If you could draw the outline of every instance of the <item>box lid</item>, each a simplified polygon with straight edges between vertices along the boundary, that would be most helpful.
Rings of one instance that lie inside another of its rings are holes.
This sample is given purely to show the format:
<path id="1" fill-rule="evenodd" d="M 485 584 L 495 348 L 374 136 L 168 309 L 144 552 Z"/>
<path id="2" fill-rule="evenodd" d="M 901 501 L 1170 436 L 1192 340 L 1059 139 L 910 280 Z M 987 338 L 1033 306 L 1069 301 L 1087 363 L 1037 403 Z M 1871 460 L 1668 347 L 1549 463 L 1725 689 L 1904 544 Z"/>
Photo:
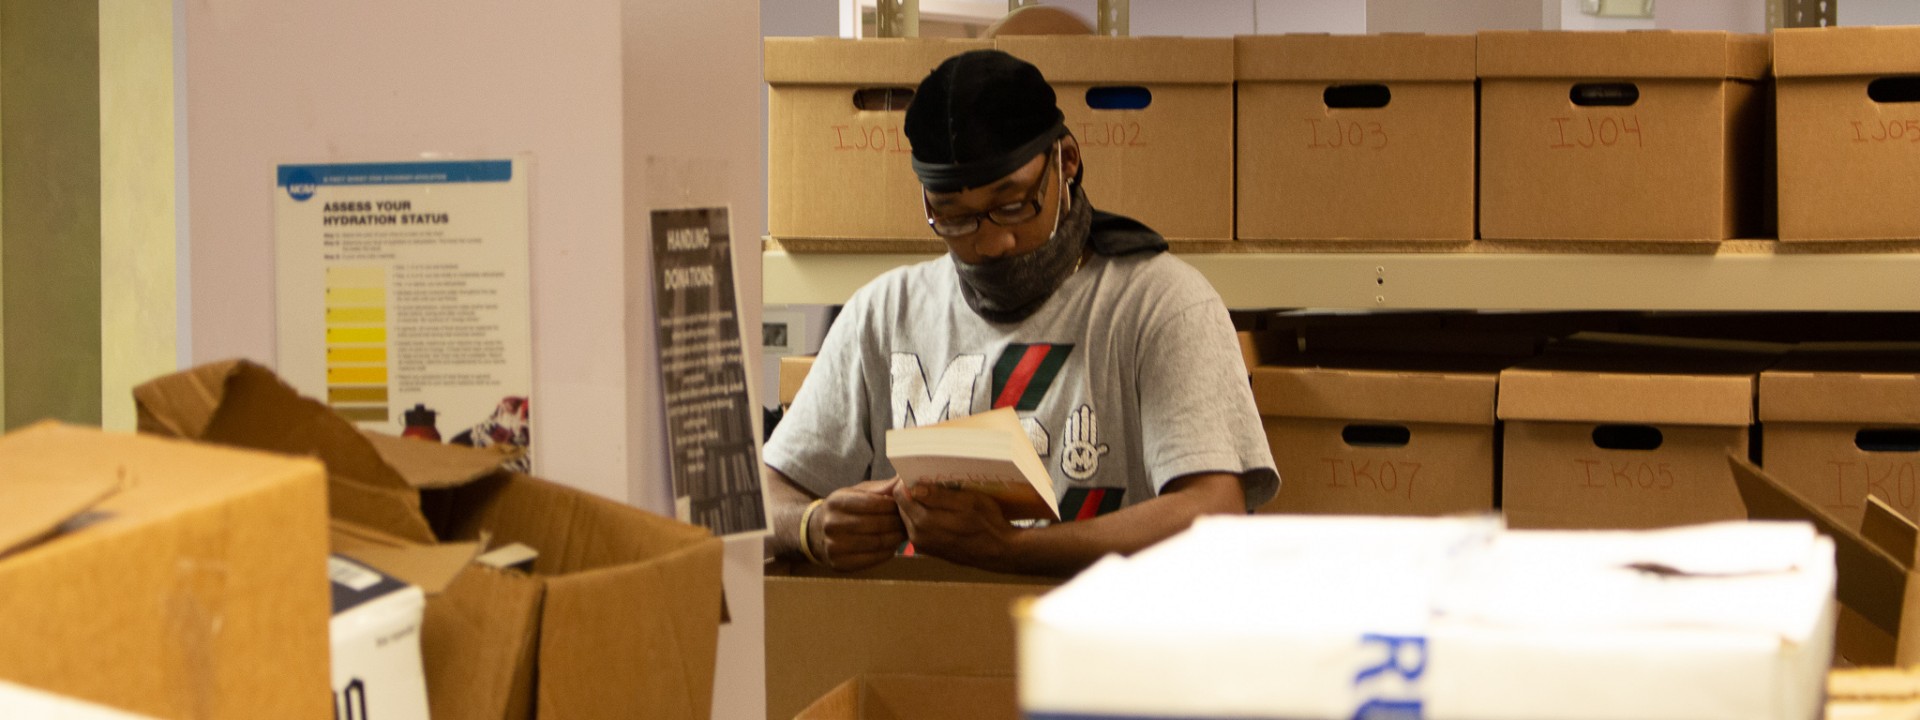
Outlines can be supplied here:
<path id="1" fill-rule="evenodd" d="M 1774 73 L 1777 77 L 1808 77 L 1920 73 L 1920 26 L 1898 26 L 1886 27 L 1864 26 L 1860 27 L 1792 28 L 1776 30 L 1773 35 Z"/>
<path id="2" fill-rule="evenodd" d="M 294 455 L 318 457 L 327 467 L 329 476 L 329 507 L 334 516 L 417 543 L 431 544 L 436 540 L 419 511 L 418 488 L 455 485 L 493 474 L 507 457 L 495 452 L 363 433 L 320 402 L 301 396 L 264 367 L 242 360 L 212 363 L 158 378 L 134 389 L 141 432 Z"/>
<path id="3" fill-rule="evenodd" d="M 61 527 L 118 491 L 126 477 L 107 474 L 77 474 L 69 472 L 33 472 L 15 462 L 0 477 L 0 497 L 6 497 L 6 502 L 0 504 L 0 557 L 57 533 Z M 21 432 L 21 436 L 31 438 L 50 432 L 67 432 L 55 423 L 39 423 Z"/>
<path id="4" fill-rule="evenodd" d="M 1468 371 L 1464 370 L 1416 369 L 1416 362 L 1399 363 L 1401 369 L 1386 369 L 1397 363 L 1382 360 L 1376 368 L 1356 367 L 1364 363 L 1351 359 L 1320 366 L 1262 366 L 1250 372 L 1256 403 L 1262 416 L 1346 420 L 1366 420 L 1474 425 L 1491 425 L 1494 421 L 1497 370 Z"/>
<path id="5" fill-rule="evenodd" d="M 1778 421 L 1858 424 L 1879 423 L 1920 426 L 1920 343 L 1835 343 L 1804 345 L 1786 356 L 1779 364 L 1763 373 L 1760 379 L 1759 418 L 1764 422 Z"/>
<path id="6" fill-rule="evenodd" d="M 1036 65 L 1050 83 L 1156 83 L 1229 84 L 1234 81 L 1234 40 L 1229 38 L 1028 36 L 999 37 L 995 42 L 997 48 Z"/>
<path id="7" fill-rule="evenodd" d="M 970 50 L 992 48 L 992 42 L 985 40 L 918 38 L 849 39 L 834 38 L 769 37 L 764 39 L 764 80 L 770 84 L 889 84 L 916 87 L 935 67 L 948 58 Z"/>
<path id="8" fill-rule="evenodd" d="M 1369 35 L 1288 34 L 1242 36 L 1235 38 L 1235 78 L 1241 81 L 1448 81 L 1471 82 L 1476 78 L 1476 37 L 1471 35 L 1385 34 Z"/>
<path id="9" fill-rule="evenodd" d="M 1484 31 L 1479 35 L 1477 68 L 1482 78 L 1737 79 L 1758 80 L 1766 76 L 1770 57 L 1766 36 L 1733 34 L 1717 31 L 1656 31 L 1615 32 L 1593 31 Z"/>
<path id="10" fill-rule="evenodd" d="M 1743 372 L 1714 363 L 1561 356 L 1536 360 L 1502 372 L 1499 379 L 1498 417 L 1502 420 L 1691 425 L 1696 426 L 1744 426 L 1753 423 L 1755 369 Z"/>

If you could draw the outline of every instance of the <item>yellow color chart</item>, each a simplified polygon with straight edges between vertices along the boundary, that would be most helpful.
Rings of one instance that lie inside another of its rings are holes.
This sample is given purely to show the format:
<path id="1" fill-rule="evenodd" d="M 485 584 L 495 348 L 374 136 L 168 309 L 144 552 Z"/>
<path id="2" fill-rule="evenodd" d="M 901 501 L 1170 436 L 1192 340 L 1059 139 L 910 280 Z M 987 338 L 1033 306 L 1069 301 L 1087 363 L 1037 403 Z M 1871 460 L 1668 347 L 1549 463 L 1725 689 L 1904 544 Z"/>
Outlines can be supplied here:
<path id="1" fill-rule="evenodd" d="M 325 274 L 325 329 L 327 353 L 326 378 L 328 403 L 345 416 L 358 420 L 385 421 L 389 415 L 388 399 L 387 296 L 388 272 L 384 266 L 360 267 L 327 267 Z"/>

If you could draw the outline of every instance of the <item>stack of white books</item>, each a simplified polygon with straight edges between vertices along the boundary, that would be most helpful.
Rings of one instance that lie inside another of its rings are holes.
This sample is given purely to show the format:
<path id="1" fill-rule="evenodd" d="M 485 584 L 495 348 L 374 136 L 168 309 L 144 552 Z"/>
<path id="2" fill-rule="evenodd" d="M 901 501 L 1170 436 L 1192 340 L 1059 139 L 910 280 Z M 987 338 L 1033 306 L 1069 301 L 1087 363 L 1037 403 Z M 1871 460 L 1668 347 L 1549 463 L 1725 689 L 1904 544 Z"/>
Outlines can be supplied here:
<path id="1" fill-rule="evenodd" d="M 1833 543 L 1803 523 L 1735 522 L 1653 531 L 1507 531 L 1494 519 L 1413 519 L 1265 516 L 1203 520 L 1186 533 L 1130 558 L 1111 557 L 1018 611 L 1020 703 L 1028 718 L 1425 718 L 1429 720 L 1687 719 L 1692 720 L 1805 720 L 1818 714 L 1837 616 Z"/>

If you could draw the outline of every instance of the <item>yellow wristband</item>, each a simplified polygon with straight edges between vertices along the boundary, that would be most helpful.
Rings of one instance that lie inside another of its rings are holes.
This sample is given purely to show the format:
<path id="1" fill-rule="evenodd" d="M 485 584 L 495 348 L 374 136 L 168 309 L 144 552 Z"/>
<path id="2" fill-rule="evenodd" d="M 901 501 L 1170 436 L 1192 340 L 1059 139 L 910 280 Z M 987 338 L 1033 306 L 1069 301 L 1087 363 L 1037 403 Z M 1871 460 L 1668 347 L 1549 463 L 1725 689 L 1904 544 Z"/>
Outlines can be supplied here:
<path id="1" fill-rule="evenodd" d="M 824 499 L 816 499 L 810 503 L 803 512 L 800 526 L 799 547 L 804 557 L 811 563 L 817 565 L 824 565 L 820 558 L 815 555 L 810 546 L 810 520 L 817 509 L 823 505 Z"/>

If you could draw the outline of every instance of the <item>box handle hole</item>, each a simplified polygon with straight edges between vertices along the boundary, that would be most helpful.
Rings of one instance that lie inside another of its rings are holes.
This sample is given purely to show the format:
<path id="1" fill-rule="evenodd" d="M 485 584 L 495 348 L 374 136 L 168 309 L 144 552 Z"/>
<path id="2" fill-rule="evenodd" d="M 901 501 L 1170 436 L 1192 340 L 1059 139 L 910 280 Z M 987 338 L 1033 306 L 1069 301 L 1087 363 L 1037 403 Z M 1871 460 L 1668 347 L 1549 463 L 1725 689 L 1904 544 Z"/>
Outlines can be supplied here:
<path id="1" fill-rule="evenodd" d="M 1630 106 L 1635 104 L 1640 96 L 1637 86 L 1632 83 L 1578 83 L 1573 85 L 1570 91 L 1570 98 L 1574 105 L 1589 107 Z"/>
<path id="2" fill-rule="evenodd" d="M 1086 91 L 1086 103 L 1090 108 L 1098 110 L 1139 110 L 1147 108 L 1152 102 L 1152 94 L 1148 88 L 1141 86 L 1095 86 Z"/>
<path id="3" fill-rule="evenodd" d="M 864 111 L 903 111 L 908 107 L 914 94 L 914 89 L 903 87 L 874 87 L 856 89 L 853 94 L 853 103 L 856 109 Z"/>
<path id="4" fill-rule="evenodd" d="M 1920 429 L 1862 429 L 1856 433 L 1855 444 L 1860 450 L 1868 452 L 1903 453 L 1920 452 Z"/>
<path id="5" fill-rule="evenodd" d="M 1873 101 L 1881 103 L 1907 103 L 1920 102 L 1920 76 L 1899 76 L 1879 78 L 1868 84 L 1868 95 Z"/>
<path id="6" fill-rule="evenodd" d="M 1662 446 L 1664 440 L 1662 432 L 1653 426 L 1643 425 L 1599 425 L 1592 431 L 1592 441 L 1596 447 L 1609 450 L 1646 451 L 1656 450 Z"/>
<path id="7" fill-rule="evenodd" d="M 1342 439 L 1348 445 L 1354 447 L 1385 448 L 1398 448 L 1407 446 L 1410 441 L 1410 431 L 1406 426 L 1352 424 L 1342 429 Z"/>
<path id="8" fill-rule="evenodd" d="M 1384 84 L 1361 84 L 1359 85 L 1341 85 L 1329 86 L 1323 93 L 1323 99 L 1327 107 L 1334 109 L 1371 109 L 1382 108 L 1388 105 L 1391 99 L 1390 89 Z"/>

